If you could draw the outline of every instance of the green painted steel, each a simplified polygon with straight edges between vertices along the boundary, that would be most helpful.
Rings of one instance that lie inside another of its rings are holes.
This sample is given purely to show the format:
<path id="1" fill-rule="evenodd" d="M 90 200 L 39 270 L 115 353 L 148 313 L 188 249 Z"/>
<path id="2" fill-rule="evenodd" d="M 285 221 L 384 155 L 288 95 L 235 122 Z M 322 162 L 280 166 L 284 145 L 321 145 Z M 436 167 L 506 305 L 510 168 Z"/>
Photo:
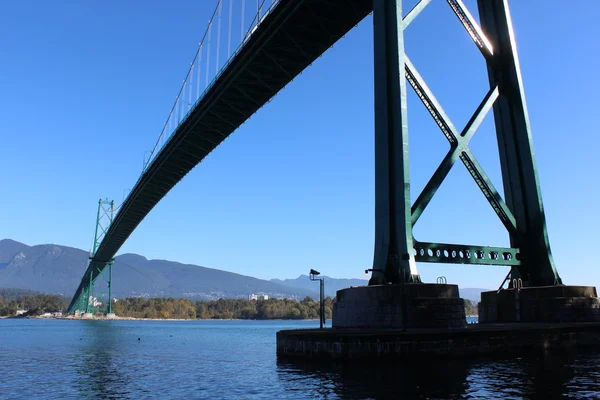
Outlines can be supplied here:
<path id="1" fill-rule="evenodd" d="M 86 307 L 85 311 L 86 313 L 90 313 L 92 311 L 91 308 L 93 305 L 93 293 L 94 295 L 93 286 L 94 280 L 92 279 L 92 275 L 90 275 L 88 284 L 86 292 L 88 293 L 88 298 L 87 296 L 88 301 L 86 303 Z"/>
<path id="2" fill-rule="evenodd" d="M 108 266 L 109 271 L 108 288 L 108 297 L 107 312 L 109 313 L 113 313 L 112 306 L 113 301 L 112 292 L 112 270 L 113 262 L 110 262 Z"/>
<path id="3" fill-rule="evenodd" d="M 446 0 L 487 62 L 490 89 L 464 128 L 459 132 L 403 50 L 403 35 L 406 28 L 431 1 L 422 0 L 400 21 L 401 0 L 374 1 L 375 62 L 376 208 L 376 238 L 373 274 L 369 284 L 396 283 L 398 276 L 411 269 L 406 262 L 395 266 L 396 271 L 383 273 L 385 256 L 393 255 L 395 246 L 404 250 L 412 244 L 414 251 L 409 257 L 424 262 L 498 265 L 511 267 L 511 282 L 520 279 L 524 286 L 540 286 L 561 284 L 550 250 L 544 214 L 514 36 L 507 0 L 477 0 L 483 30 L 460 0 Z M 423 242 L 413 238 L 412 229 L 455 163 L 460 159 L 509 234 L 511 248 Z M 398 74 L 405 77 L 450 144 L 450 149 L 410 209 L 408 224 L 393 215 L 406 216 L 406 201 L 410 199 L 408 171 L 408 128 L 406 124 L 406 86 L 403 79 L 397 80 Z M 469 141 L 490 110 L 493 110 L 500 155 L 503 185 L 506 201 L 502 197 L 469 148 Z M 388 133 L 391 140 L 380 136 L 389 128 L 386 123 L 396 131 Z M 402 148 L 394 147 L 397 136 L 401 138 Z M 401 149 L 404 156 L 393 158 Z M 388 187 L 399 188 L 387 194 Z M 403 169 L 397 170 L 396 158 Z M 404 188 L 404 197 L 396 197 Z M 404 228 L 397 233 L 393 228 Z"/>
<path id="4" fill-rule="evenodd" d="M 401 73 L 405 68 L 406 59 L 404 49 L 403 27 L 401 0 L 375 0 L 373 14 L 375 99 L 375 245 L 372 275 L 369 284 L 399 283 L 410 281 L 420 281 L 413 252 L 410 194 L 409 185 L 409 164 L 406 84 L 405 74 Z"/>
<path id="5" fill-rule="evenodd" d="M 417 261 L 442 263 L 465 264 L 495 265 L 502 266 L 522 266 L 519 254 L 519 250 L 514 248 L 482 246 L 420 242 L 415 240 L 414 244 L 416 253 L 415 257 Z"/>
<path id="6" fill-rule="evenodd" d="M 493 50 L 493 55 L 486 57 L 490 85 L 500 87 L 500 98 L 494 105 L 494 114 L 506 203 L 515 216 L 517 231 L 510 234 L 511 246 L 520 248 L 523 265 L 511 267 L 512 279 L 522 279 L 523 286 L 541 286 L 562 284 L 553 259 L 549 242 L 539 180 L 537 170 L 528 115 L 520 69 L 515 38 L 507 0 L 477 0 L 482 27 L 487 34 Z"/>
<path id="7" fill-rule="evenodd" d="M 104 276 L 104 266 L 99 266 L 92 261 L 105 235 L 113 221 L 115 212 L 114 201 L 104 200 L 100 199 L 98 203 L 94 235 L 94 239 L 90 253 L 90 267 L 96 270 L 97 274 L 89 274 L 83 278 L 80 291 L 73 298 L 68 308 L 68 313 L 74 314 L 76 311 L 88 313 L 92 313 L 95 311 L 104 311 L 108 313 L 112 312 L 112 260 L 107 263 L 108 267 L 108 277 Z M 106 297 L 106 293 L 102 292 L 96 293 L 96 281 L 102 276 L 106 280 L 108 292 Z M 104 307 L 98 307 L 95 303 L 101 303 Z M 103 300 L 98 302 L 97 299 Z"/>

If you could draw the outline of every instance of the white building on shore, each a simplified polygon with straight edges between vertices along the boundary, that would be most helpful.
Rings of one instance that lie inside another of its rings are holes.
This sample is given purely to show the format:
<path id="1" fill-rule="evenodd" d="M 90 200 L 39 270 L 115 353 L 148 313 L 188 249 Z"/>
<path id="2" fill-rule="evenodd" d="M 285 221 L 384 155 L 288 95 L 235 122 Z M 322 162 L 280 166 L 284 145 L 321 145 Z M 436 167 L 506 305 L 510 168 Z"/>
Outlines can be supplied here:
<path id="1" fill-rule="evenodd" d="M 269 296 L 267 295 L 261 295 L 253 294 L 249 294 L 248 296 L 248 300 L 268 300 L 269 298 Z"/>

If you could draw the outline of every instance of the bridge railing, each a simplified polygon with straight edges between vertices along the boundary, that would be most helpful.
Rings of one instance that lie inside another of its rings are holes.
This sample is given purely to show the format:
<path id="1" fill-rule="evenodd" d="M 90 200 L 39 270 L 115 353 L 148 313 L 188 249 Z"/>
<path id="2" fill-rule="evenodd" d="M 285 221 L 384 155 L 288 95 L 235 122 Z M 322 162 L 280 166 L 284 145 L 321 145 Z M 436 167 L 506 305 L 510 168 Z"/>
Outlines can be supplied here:
<path id="1" fill-rule="evenodd" d="M 280 0 L 218 0 L 206 30 L 194 56 L 187 74 L 155 144 L 148 156 L 144 158 L 143 167 L 140 178 L 181 124 L 187 117 L 238 53 L 262 21 L 274 8 Z M 227 50 L 224 63 L 220 64 L 221 54 L 225 43 L 221 43 L 221 32 L 227 32 Z M 236 22 L 240 24 L 238 33 L 239 41 L 233 52 L 231 50 L 231 44 L 235 30 L 233 26 Z M 211 59 L 211 45 L 217 39 L 213 51 L 214 59 Z M 227 14 L 227 21 L 223 25 L 223 14 Z M 213 37 L 213 29 L 216 30 L 216 38 Z M 249 21 L 247 25 L 244 21 Z"/>

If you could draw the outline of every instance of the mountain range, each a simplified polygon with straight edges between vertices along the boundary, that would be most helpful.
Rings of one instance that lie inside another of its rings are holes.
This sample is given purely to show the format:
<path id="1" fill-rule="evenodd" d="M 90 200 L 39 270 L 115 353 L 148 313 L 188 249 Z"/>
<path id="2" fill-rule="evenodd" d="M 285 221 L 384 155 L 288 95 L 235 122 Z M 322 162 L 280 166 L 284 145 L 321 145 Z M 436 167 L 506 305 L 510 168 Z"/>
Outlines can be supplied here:
<path id="1" fill-rule="evenodd" d="M 265 280 L 221 270 L 163 260 L 151 260 L 136 254 L 123 254 L 116 257 L 113 266 L 113 297 L 141 296 L 146 297 L 180 297 L 206 300 L 222 298 L 246 298 L 250 294 L 264 294 L 270 297 L 301 299 L 307 296 L 318 298 L 319 284 L 303 274 L 297 278 L 281 280 L 277 279 Z M 0 240 L 0 288 L 19 288 L 71 296 L 75 291 L 86 268 L 89 255 L 87 251 L 59 245 L 47 244 L 31 246 L 9 239 Z M 356 279 L 340 279 L 325 277 L 325 296 L 335 296 L 336 291 L 343 288 L 366 285 L 368 280 Z M 461 289 L 461 296 L 478 301 L 482 289 Z"/>
<path id="2" fill-rule="evenodd" d="M 330 296 L 332 297 L 336 295 L 337 290 L 343 289 L 352 286 L 364 286 L 368 284 L 368 280 L 358 279 L 332 278 L 327 276 L 319 275 L 318 278 L 324 278 L 324 286 L 325 296 Z M 308 275 L 301 275 L 297 278 L 293 279 L 286 279 L 282 280 L 278 279 L 271 279 L 270 281 L 277 284 L 300 289 L 318 291 L 319 289 L 319 282 L 311 281 Z"/>
<path id="3" fill-rule="evenodd" d="M 352 286 L 363 286 L 368 284 L 368 279 L 363 279 L 332 278 L 320 275 L 319 278 L 324 278 L 324 287 L 325 295 L 332 297 L 336 295 L 337 290 L 343 289 Z M 310 280 L 308 275 L 301 275 L 297 278 L 293 279 L 286 279 L 282 280 L 278 279 L 271 279 L 270 281 L 279 284 L 308 290 L 315 286 L 318 286 L 318 283 Z M 474 301 L 480 301 L 480 293 L 491 289 L 475 288 L 460 288 L 459 291 L 462 298 Z"/>

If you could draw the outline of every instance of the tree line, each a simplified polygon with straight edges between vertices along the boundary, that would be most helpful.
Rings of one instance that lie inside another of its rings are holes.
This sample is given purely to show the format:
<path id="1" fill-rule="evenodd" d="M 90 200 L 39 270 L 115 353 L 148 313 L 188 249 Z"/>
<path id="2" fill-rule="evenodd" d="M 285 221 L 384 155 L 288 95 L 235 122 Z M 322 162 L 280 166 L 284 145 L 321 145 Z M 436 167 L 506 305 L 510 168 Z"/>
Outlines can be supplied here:
<path id="1" fill-rule="evenodd" d="M 253 319 L 257 320 L 274 319 L 317 319 L 319 315 L 319 302 L 307 297 L 301 301 L 286 299 L 253 300 L 237 299 L 222 299 L 210 301 L 193 301 L 186 299 L 160 298 L 148 298 L 131 297 L 117 300 L 113 303 L 113 310 L 119 317 L 178 319 Z M 327 297 L 324 301 L 326 318 L 331 319 L 333 304 L 331 298 Z"/>
<path id="2" fill-rule="evenodd" d="M 116 300 L 113 304 L 113 310 L 119 317 L 177 319 L 251 319 L 255 320 L 278 319 L 319 319 L 319 302 L 307 297 L 301 301 L 286 299 L 253 300 L 237 299 L 222 299 L 210 301 L 193 301 L 186 299 L 162 298 L 149 298 L 132 297 Z M 465 298 L 465 315 L 478 315 L 477 303 Z M 325 297 L 325 314 L 327 319 L 331 319 L 333 306 L 333 300 L 329 297 Z"/>
<path id="3" fill-rule="evenodd" d="M 47 312 L 55 312 L 64 311 L 68 305 L 65 297 L 58 295 L 37 293 L 32 291 L 19 289 L 0 289 L 0 316 L 7 316 L 14 315 L 19 310 L 28 310 L 26 315 L 30 316 L 41 315 Z"/>
<path id="4" fill-rule="evenodd" d="M 465 307 L 465 312 L 467 316 L 470 315 L 478 315 L 478 302 L 474 301 L 472 301 L 469 299 L 464 299 Z"/>
<path id="5" fill-rule="evenodd" d="M 122 299 L 115 299 L 113 303 L 113 311 L 119 317 L 173 319 L 252 319 L 256 320 L 275 319 L 319 319 L 319 302 L 307 297 L 300 301 L 288 299 L 251 300 L 241 299 L 222 299 L 210 301 L 194 301 L 186 299 L 129 297 Z M 27 315 L 34 316 L 49 312 L 65 312 L 68 305 L 69 299 L 59 295 L 45 294 L 19 289 L 0 289 L 0 316 L 15 315 L 17 310 L 27 310 Z M 478 315 L 477 303 L 465 298 L 465 309 L 466 315 Z M 332 315 L 333 303 L 331 297 L 325 297 L 325 310 L 326 318 L 330 319 Z"/>

